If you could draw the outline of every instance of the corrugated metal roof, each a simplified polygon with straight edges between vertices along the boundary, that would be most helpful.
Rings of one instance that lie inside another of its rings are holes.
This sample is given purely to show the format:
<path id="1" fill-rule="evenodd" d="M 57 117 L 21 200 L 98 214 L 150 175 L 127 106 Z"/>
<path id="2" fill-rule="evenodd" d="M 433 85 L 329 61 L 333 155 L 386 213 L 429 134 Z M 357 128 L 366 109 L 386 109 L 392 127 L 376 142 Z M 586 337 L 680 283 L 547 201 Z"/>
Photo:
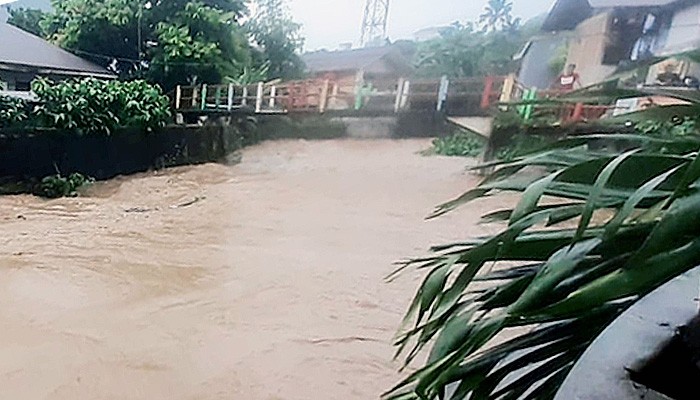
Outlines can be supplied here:
<path id="1" fill-rule="evenodd" d="M 6 66 L 28 67 L 49 70 L 57 74 L 74 75 L 91 75 L 103 77 L 114 77 L 114 75 L 104 68 L 74 55 L 40 38 L 8 24 L 0 21 L 0 63 Z"/>
<path id="2" fill-rule="evenodd" d="M 398 52 L 398 50 L 390 46 L 384 46 L 382 47 L 367 48 L 339 51 L 320 51 L 303 54 L 302 58 L 306 65 L 308 70 L 312 72 L 354 71 L 366 68 L 386 57 Z"/>

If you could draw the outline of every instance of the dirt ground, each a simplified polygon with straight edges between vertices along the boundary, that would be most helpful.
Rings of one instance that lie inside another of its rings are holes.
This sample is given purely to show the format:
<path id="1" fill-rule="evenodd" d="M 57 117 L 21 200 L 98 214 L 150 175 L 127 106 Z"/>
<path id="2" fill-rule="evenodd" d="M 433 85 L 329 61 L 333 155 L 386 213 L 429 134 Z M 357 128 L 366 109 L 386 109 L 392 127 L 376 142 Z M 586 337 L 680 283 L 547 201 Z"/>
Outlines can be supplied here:
<path id="1" fill-rule="evenodd" d="M 505 198 L 482 201 L 432 222 L 422 220 L 435 205 L 454 197 L 477 182 L 478 178 L 465 172 L 465 159 L 420 156 L 417 152 L 430 146 L 428 140 L 320 141 L 267 142 L 244 151 L 242 163 L 232 166 L 213 164 L 180 168 L 117 179 L 95 185 L 85 197 L 47 201 L 30 196 L 0 197 L 0 399 L 192 399 L 300 400 L 325 399 L 375 399 L 399 380 L 391 340 L 421 276 L 412 271 L 390 285 L 382 279 L 393 270 L 392 261 L 422 255 L 429 245 L 494 232 L 496 228 L 476 225 L 479 215 L 508 204 Z"/>

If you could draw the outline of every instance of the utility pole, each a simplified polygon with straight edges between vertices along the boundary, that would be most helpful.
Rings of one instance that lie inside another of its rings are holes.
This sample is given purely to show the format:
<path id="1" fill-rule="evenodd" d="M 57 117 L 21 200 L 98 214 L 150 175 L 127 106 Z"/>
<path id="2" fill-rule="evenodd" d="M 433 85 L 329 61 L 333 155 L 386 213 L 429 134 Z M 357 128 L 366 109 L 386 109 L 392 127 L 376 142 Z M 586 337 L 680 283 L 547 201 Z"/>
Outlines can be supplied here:
<path id="1" fill-rule="evenodd" d="M 362 26 L 361 41 L 361 46 L 365 47 L 378 42 L 383 42 L 387 36 L 386 32 L 389 7 L 389 0 L 367 0 L 366 2 Z"/>

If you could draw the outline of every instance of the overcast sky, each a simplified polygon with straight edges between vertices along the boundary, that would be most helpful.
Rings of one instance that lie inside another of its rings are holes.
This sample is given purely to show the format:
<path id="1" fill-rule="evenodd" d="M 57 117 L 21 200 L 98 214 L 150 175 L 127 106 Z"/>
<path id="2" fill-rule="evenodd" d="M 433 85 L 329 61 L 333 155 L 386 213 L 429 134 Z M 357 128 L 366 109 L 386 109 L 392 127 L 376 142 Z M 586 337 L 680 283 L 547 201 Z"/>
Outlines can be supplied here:
<path id="1" fill-rule="evenodd" d="M 306 41 L 306 50 L 313 50 L 321 48 L 336 49 L 341 42 L 352 42 L 356 44 L 359 40 L 363 9 L 366 0 L 288 0 L 295 21 L 303 24 Z M 477 19 L 488 0 L 390 0 L 390 6 L 388 26 L 388 33 L 391 39 L 410 38 L 414 32 L 426 27 L 447 25 L 458 20 L 462 22 Z M 514 15 L 527 19 L 549 10 L 553 0 L 514 0 Z"/>
<path id="2" fill-rule="evenodd" d="M 353 42 L 356 46 L 359 41 L 363 9 L 366 0 L 286 0 L 289 4 L 294 19 L 303 25 L 303 32 L 306 39 L 305 50 L 315 50 L 321 48 L 336 49 L 341 42 Z M 412 38 L 412 34 L 422 28 L 447 25 L 455 21 L 463 22 L 477 19 L 488 0 L 390 0 L 388 31 L 389 37 L 393 40 L 405 38 Z M 514 15 L 527 19 L 547 11 L 555 0 L 514 0 Z M 12 0 L 0 0 L 1 5 Z"/>

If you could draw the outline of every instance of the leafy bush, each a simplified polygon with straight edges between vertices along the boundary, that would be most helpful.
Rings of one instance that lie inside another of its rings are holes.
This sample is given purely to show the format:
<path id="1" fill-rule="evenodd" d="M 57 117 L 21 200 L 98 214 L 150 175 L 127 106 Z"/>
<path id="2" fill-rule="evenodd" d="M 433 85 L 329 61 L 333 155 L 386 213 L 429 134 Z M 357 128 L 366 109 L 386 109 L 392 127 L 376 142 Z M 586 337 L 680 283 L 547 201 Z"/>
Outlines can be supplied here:
<path id="1" fill-rule="evenodd" d="M 484 140 L 472 133 L 459 131 L 448 137 L 434 139 L 433 144 L 434 152 L 437 154 L 447 156 L 476 157 L 482 153 L 485 144 Z"/>
<path id="2" fill-rule="evenodd" d="M 116 128 L 135 127 L 150 130 L 165 125 L 170 115 L 168 98 L 164 96 L 159 88 L 140 80 L 127 82 L 98 80 L 93 78 L 79 80 L 72 80 L 56 83 L 46 79 L 35 80 L 32 85 L 32 89 L 41 103 L 35 108 L 36 126 L 70 130 L 86 134 L 100 134 L 111 135 Z"/>
<path id="3" fill-rule="evenodd" d="M 665 121 L 655 121 L 653 120 L 640 122 L 636 124 L 635 129 L 641 133 L 656 136 L 686 136 L 696 134 L 698 133 L 697 121 L 696 119 L 685 117 L 687 118 L 675 118 Z"/>
<path id="4" fill-rule="evenodd" d="M 79 173 L 74 173 L 66 177 L 65 177 L 60 174 L 53 175 L 43 178 L 40 184 L 35 188 L 35 195 L 48 198 L 73 197 L 77 196 L 76 190 L 86 184 L 90 183 L 94 180 Z"/>
<path id="5" fill-rule="evenodd" d="M 511 161 L 519 157 L 535 152 L 554 140 L 542 136 L 534 135 L 520 134 L 512 137 L 511 142 L 507 145 L 499 149 L 496 153 L 496 159 L 507 161 Z"/>
<path id="6" fill-rule="evenodd" d="M 17 125 L 27 120 L 28 115 L 26 102 L 20 99 L 4 96 L 0 96 L 0 127 L 9 127 Z"/>

